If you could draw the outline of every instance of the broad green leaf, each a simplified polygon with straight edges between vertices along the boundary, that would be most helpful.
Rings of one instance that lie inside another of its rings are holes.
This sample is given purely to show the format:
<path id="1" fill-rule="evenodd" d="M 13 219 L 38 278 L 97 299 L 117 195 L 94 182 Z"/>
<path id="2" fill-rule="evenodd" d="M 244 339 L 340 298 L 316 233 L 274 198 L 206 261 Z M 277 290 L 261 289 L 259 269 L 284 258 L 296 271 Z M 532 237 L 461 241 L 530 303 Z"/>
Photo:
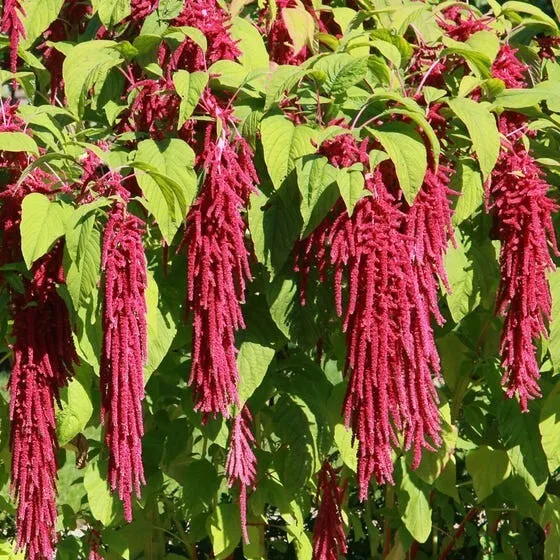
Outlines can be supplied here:
<path id="1" fill-rule="evenodd" d="M 545 532 L 544 560 L 557 560 L 560 556 L 560 498 L 550 493 L 547 495 L 541 511 L 540 524 Z"/>
<path id="2" fill-rule="evenodd" d="M 262 35 L 256 27 L 246 19 L 239 17 L 233 17 L 230 29 L 231 36 L 236 42 L 242 54 L 238 58 L 239 62 L 247 71 L 262 69 L 268 69 L 269 65 L 269 55 L 264 43 Z"/>
<path id="3" fill-rule="evenodd" d="M 493 108 L 518 109 L 531 107 L 538 104 L 547 98 L 547 90 L 544 88 L 535 87 L 537 88 L 517 89 L 506 89 L 497 95 L 492 105 Z"/>
<path id="4" fill-rule="evenodd" d="M 196 195 L 196 176 L 193 169 L 194 161 L 194 152 L 183 140 L 171 138 L 163 141 L 145 140 L 139 143 L 134 164 L 138 168 L 135 173 L 139 185 L 146 200 L 146 207 L 153 215 L 157 222 L 161 232 L 167 243 L 171 243 L 178 229 L 182 224 L 191 205 Z"/>
<path id="5" fill-rule="evenodd" d="M 499 52 L 500 46 L 500 41 L 498 37 L 494 32 L 483 30 L 475 33 L 468 38 L 466 42 L 471 48 L 489 57 L 489 59 L 493 62 Z"/>
<path id="6" fill-rule="evenodd" d="M 334 54 L 321 58 L 314 64 L 313 69 L 325 72 L 326 76 L 323 87 L 327 94 L 336 98 L 347 94 L 348 89 L 360 82 L 366 75 L 368 61 L 368 57 L 358 58 L 345 53 L 339 54 Z"/>
<path id="7" fill-rule="evenodd" d="M 313 153 L 315 149 L 311 142 L 315 135 L 314 130 L 305 125 L 296 126 L 292 121 L 282 115 L 271 115 L 261 120 L 261 135 L 266 165 L 275 188 L 279 189 L 285 178 L 295 167 L 295 161 L 302 156 Z"/>
<path id="8" fill-rule="evenodd" d="M 409 471 L 405 461 L 401 460 L 402 472 L 402 479 L 401 484 L 398 490 L 398 509 L 401 514 L 401 518 L 406 528 L 416 541 L 422 543 L 428 539 L 432 529 L 432 512 L 428 498 L 428 489 L 414 473 Z"/>
<path id="9" fill-rule="evenodd" d="M 449 106 L 456 115 L 465 125 L 469 133 L 484 179 L 486 179 L 493 169 L 498 158 L 500 147 L 500 138 L 496 123 L 495 117 L 488 111 L 487 107 L 468 98 L 457 98 L 448 101 Z"/>
<path id="10" fill-rule="evenodd" d="M 502 11 L 506 13 L 511 12 L 517 14 L 518 12 L 527 14 L 532 16 L 540 22 L 544 23 L 554 31 L 558 32 L 558 26 L 554 19 L 547 15 L 538 7 L 527 2 L 515 0 L 506 1 L 502 6 Z"/>
<path id="11" fill-rule="evenodd" d="M 339 190 L 347 209 L 349 216 L 352 216 L 355 205 L 360 199 L 372 193 L 364 189 L 365 183 L 363 172 L 361 169 L 354 169 L 355 165 L 351 167 L 339 169 L 337 173 L 337 182 Z"/>
<path id="12" fill-rule="evenodd" d="M 129 16 L 131 12 L 131 0 L 92 0 L 93 7 L 97 12 L 100 20 L 106 27 L 111 28 Z"/>
<path id="13" fill-rule="evenodd" d="M 347 429 L 344 425 L 339 423 L 335 426 L 334 433 L 334 439 L 342 460 L 346 466 L 354 472 L 357 472 L 357 444 L 355 441 L 353 446 L 352 443 L 353 438 L 351 430 Z"/>
<path id="14" fill-rule="evenodd" d="M 541 437 L 542 446 L 545 453 L 549 471 L 553 474 L 560 466 L 560 386 L 558 383 L 544 401 L 540 414 L 539 430 Z"/>
<path id="15" fill-rule="evenodd" d="M 38 155 L 38 148 L 36 142 L 29 135 L 22 132 L 0 132 L 0 151 L 17 152 L 27 152 Z"/>
<path id="16" fill-rule="evenodd" d="M 302 237 L 309 235 L 321 222 L 332 208 L 339 196 L 338 190 L 336 186 L 337 176 L 337 171 L 324 156 L 312 155 L 299 159 L 296 165 L 298 187 L 301 194 L 300 210 L 303 220 Z"/>
<path id="17" fill-rule="evenodd" d="M 443 41 L 448 45 L 450 45 L 441 52 L 441 56 L 457 55 L 465 59 L 469 67 L 476 77 L 482 80 L 491 78 L 491 61 L 488 55 L 473 49 L 470 45 L 447 38 Z"/>
<path id="18" fill-rule="evenodd" d="M 178 128 L 181 128 L 184 124 L 191 116 L 199 101 L 203 91 L 207 84 L 209 77 L 207 72 L 200 71 L 191 73 L 185 70 L 179 70 L 173 76 L 173 80 L 177 93 L 181 98 L 179 111 Z"/>
<path id="19" fill-rule="evenodd" d="M 220 479 L 214 465 L 205 459 L 201 459 L 190 462 L 185 468 L 182 488 L 183 492 L 183 498 L 191 513 L 202 511 L 210 506 L 220 486 Z"/>
<path id="20" fill-rule="evenodd" d="M 474 489 L 479 503 L 491 495 L 495 487 L 505 480 L 511 474 L 511 467 L 508 455 L 504 450 L 496 450 L 484 445 L 469 452 L 466 459 L 466 467 L 473 480 Z"/>
<path id="21" fill-rule="evenodd" d="M 450 404 L 446 403 L 440 406 L 440 411 L 442 418 L 442 434 L 443 443 L 433 452 L 427 450 L 423 450 L 421 463 L 415 471 L 415 475 L 428 484 L 432 485 L 439 477 L 445 468 L 450 458 L 454 453 L 458 435 L 457 427 L 451 424 Z"/>
<path id="22" fill-rule="evenodd" d="M 381 144 L 394 164 L 399 183 L 407 202 L 412 205 L 423 183 L 427 167 L 427 153 L 423 140 L 413 126 L 400 122 L 386 124 L 376 129 L 367 128 L 370 132 Z"/>
<path id="23" fill-rule="evenodd" d="M 282 8 L 281 14 L 291 39 L 294 52 L 297 53 L 305 46 L 313 47 L 315 42 L 315 22 L 312 15 L 308 12 L 302 4 L 298 4 L 295 8 Z"/>
<path id="24" fill-rule="evenodd" d="M 77 44 L 70 51 L 63 62 L 63 75 L 67 100 L 69 109 L 78 116 L 83 114 L 86 98 L 91 88 L 98 87 L 103 84 L 110 70 L 122 61 L 121 56 L 116 48 L 117 42 L 106 40 L 94 40 Z"/>
<path id="25" fill-rule="evenodd" d="M 22 218 L 20 227 L 21 233 L 22 255 L 29 270 L 34 262 L 47 253 L 58 239 L 65 234 L 63 209 L 59 203 L 50 201 L 48 197 L 39 193 L 31 193 L 25 197 L 22 203 Z"/>
<path id="26" fill-rule="evenodd" d="M 560 270 L 556 270 L 549 273 L 548 277 L 549 281 L 552 298 L 552 311 L 550 323 L 550 334 L 548 343 L 548 347 L 553 365 L 556 372 L 560 372 Z"/>
<path id="27" fill-rule="evenodd" d="M 206 525 L 212 544 L 213 553 L 216 560 L 221 560 L 229 556 L 235 549 L 241 539 L 241 531 L 238 508 L 233 504 L 229 503 L 223 503 L 218 505 L 208 519 Z"/>
<path id="28" fill-rule="evenodd" d="M 78 433 L 82 432 L 93 414 L 93 406 L 89 394 L 91 391 L 91 368 L 87 365 L 81 365 L 67 387 L 63 388 L 60 396 L 62 407 L 56 409 L 56 430 L 58 441 L 61 446 L 66 444 L 72 440 Z"/>
<path id="29" fill-rule="evenodd" d="M 484 189 L 481 175 L 477 168 L 475 163 L 471 160 L 460 160 L 457 167 L 456 172 L 452 179 L 451 188 L 460 192 L 455 208 L 455 212 L 453 216 L 453 224 L 458 225 L 472 216 L 482 205 L 484 201 Z"/>
<path id="30" fill-rule="evenodd" d="M 88 464 L 84 476 L 84 484 L 87 494 L 90 511 L 94 518 L 99 521 L 106 527 L 112 522 L 116 515 L 116 503 L 111 493 L 107 482 L 106 463 L 96 460 Z"/>
<path id="31" fill-rule="evenodd" d="M 90 297 L 93 290 L 97 289 L 99 283 L 101 259 L 101 232 L 95 227 L 96 221 L 96 214 L 92 211 L 84 217 L 83 210 L 86 206 L 81 206 L 71 215 L 66 228 L 66 241 L 65 248 L 69 258 L 65 260 L 66 284 L 75 309 L 78 309 L 85 300 Z"/>
<path id="32" fill-rule="evenodd" d="M 25 28 L 25 35 L 22 39 L 20 46 L 24 49 L 29 49 L 35 41 L 50 25 L 57 17 L 63 4 L 63 0 L 23 0 L 21 4 L 22 8 L 22 21 Z"/>
<path id="33" fill-rule="evenodd" d="M 469 313 L 478 306 L 481 300 L 481 295 L 476 282 L 472 260 L 469 256 L 468 249 L 464 244 L 460 235 L 456 235 L 456 247 L 449 247 L 445 257 L 445 266 L 451 290 L 450 293 L 446 293 L 447 302 L 453 320 L 458 323 Z"/>
<path id="34" fill-rule="evenodd" d="M 159 291 L 158 286 L 150 271 L 148 274 L 148 284 L 146 292 L 147 316 L 147 337 L 148 347 L 147 352 L 148 356 L 144 369 L 144 375 L 146 383 L 149 377 L 157 368 L 168 353 L 177 332 L 177 326 L 172 317 L 170 310 L 164 308 L 160 305 L 159 298 Z"/>
<path id="35" fill-rule="evenodd" d="M 264 113 L 270 110 L 274 104 L 280 101 L 286 91 L 290 92 L 297 83 L 305 74 L 305 70 L 296 66 L 286 65 L 279 65 L 272 74 L 268 82 L 266 90 L 266 97 L 264 109 Z"/>
<path id="36" fill-rule="evenodd" d="M 510 463 L 515 473 L 520 477 L 531 494 L 538 500 L 543 495 L 549 474 L 546 457 L 542 447 L 539 429 L 539 416 L 533 412 L 521 413 L 517 401 L 509 399 L 505 400 L 499 399 L 497 408 L 498 427 L 506 448 Z"/>
<path id="37" fill-rule="evenodd" d="M 242 407 L 260 385 L 265 376 L 269 366 L 273 359 L 276 351 L 270 347 L 264 346 L 258 343 L 246 340 L 241 343 L 237 359 L 238 370 L 240 378 L 238 388 L 239 402 L 239 406 Z"/>
<path id="38" fill-rule="evenodd" d="M 299 238 L 302 222 L 295 200 L 293 204 L 287 204 L 278 194 L 269 199 L 263 194 L 251 194 L 248 216 L 249 227 L 256 257 L 267 269 L 272 275 L 279 272 L 291 253 L 295 242 Z"/>

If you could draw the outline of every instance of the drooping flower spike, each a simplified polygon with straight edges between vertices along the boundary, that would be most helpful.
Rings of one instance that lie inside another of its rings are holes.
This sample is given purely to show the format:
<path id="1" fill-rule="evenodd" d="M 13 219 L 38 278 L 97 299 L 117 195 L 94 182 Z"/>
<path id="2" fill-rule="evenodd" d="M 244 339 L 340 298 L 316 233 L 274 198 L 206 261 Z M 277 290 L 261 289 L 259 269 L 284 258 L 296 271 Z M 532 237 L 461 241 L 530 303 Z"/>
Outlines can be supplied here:
<path id="1" fill-rule="evenodd" d="M 337 560 L 347 553 L 346 535 L 342 515 L 342 506 L 347 485 L 340 486 L 339 474 L 326 459 L 318 474 L 317 493 L 317 498 L 319 502 L 318 512 L 313 531 L 313 560 Z"/>
<path id="2" fill-rule="evenodd" d="M 230 435 L 229 449 L 226 464 L 226 471 L 228 478 L 228 485 L 231 489 L 236 484 L 239 488 L 240 519 L 243 539 L 245 543 L 249 543 L 247 528 L 247 489 L 255 488 L 257 463 L 253 448 L 255 444 L 255 439 L 251 429 L 252 417 L 248 407 L 244 407 L 233 420 Z"/>
<path id="3" fill-rule="evenodd" d="M 125 518 L 128 522 L 132 521 L 132 493 L 140 497 L 141 487 L 145 482 L 142 459 L 142 440 L 143 432 L 142 403 L 144 396 L 144 378 L 143 371 L 147 356 L 146 292 L 147 286 L 147 271 L 143 243 L 144 224 L 141 219 L 129 213 L 125 201 L 117 201 L 111 209 L 108 222 L 104 231 L 102 258 L 102 267 L 104 271 L 103 330 L 103 345 L 100 372 L 100 382 L 102 398 L 102 420 L 105 425 L 105 442 L 109 452 L 108 477 L 111 490 L 118 490 L 119 498 L 123 501 Z"/>

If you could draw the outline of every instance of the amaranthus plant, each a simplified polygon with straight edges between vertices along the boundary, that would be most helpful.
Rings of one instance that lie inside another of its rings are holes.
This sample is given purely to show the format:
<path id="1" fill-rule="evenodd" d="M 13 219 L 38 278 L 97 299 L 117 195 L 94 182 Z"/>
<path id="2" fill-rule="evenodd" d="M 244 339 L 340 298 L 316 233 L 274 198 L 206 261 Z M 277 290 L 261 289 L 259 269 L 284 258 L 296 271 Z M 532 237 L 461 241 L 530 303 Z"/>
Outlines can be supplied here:
<path id="1" fill-rule="evenodd" d="M 560 558 L 560 282 L 558 245 L 560 165 L 560 31 L 557 2 L 401 0 L 0 0 L 0 556 L 25 560 L 340 559 Z"/>

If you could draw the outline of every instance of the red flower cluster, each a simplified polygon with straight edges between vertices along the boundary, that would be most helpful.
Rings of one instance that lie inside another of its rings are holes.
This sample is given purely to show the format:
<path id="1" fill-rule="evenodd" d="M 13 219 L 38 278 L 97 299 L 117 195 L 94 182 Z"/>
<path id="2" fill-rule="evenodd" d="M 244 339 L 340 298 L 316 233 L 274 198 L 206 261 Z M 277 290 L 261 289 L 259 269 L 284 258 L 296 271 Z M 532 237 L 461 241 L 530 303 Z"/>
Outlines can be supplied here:
<path id="1" fill-rule="evenodd" d="M 314 555 L 314 560 L 336 560 L 347 553 L 346 538 L 342 516 L 342 506 L 346 486 L 340 487 L 338 474 L 328 461 L 325 461 L 318 475 L 317 495 L 320 500 L 318 512 L 313 531 Z"/>
<path id="2" fill-rule="evenodd" d="M 254 488 L 256 483 L 256 474 L 257 462 L 252 448 L 255 444 L 255 439 L 251 430 L 252 417 L 247 406 L 244 407 L 233 420 L 233 424 L 230 435 L 230 442 L 226 465 L 226 471 L 228 478 L 228 485 L 231 489 L 236 483 L 239 487 L 240 497 L 240 513 L 242 533 L 245 543 L 249 543 L 247 528 L 247 490 L 249 487 Z"/>
<path id="3" fill-rule="evenodd" d="M 547 336 L 547 324 L 551 311 L 551 295 L 546 273 L 555 267 L 550 255 L 550 245 L 557 252 L 552 215 L 559 208 L 547 195 L 549 187 L 545 179 L 545 175 L 522 141 L 523 133 L 526 127 L 526 119 L 523 115 L 512 112 L 504 112 L 500 118 L 499 127 L 503 135 L 502 148 L 497 164 L 486 186 L 487 205 L 495 220 L 495 230 L 501 243 L 500 256 L 501 281 L 498 290 L 496 310 L 504 319 L 501 341 L 501 358 L 504 371 L 502 382 L 507 386 L 507 397 L 518 395 L 522 409 L 527 410 L 529 400 L 541 395 L 538 383 L 540 375 L 536 354 L 535 341 L 541 336 Z M 507 87 L 526 87 L 527 66 L 516 58 L 516 50 L 505 45 L 500 51 L 493 66 L 493 75 L 503 80 Z"/>
<path id="4" fill-rule="evenodd" d="M 158 8 L 160 0 L 131 0 L 131 20 L 134 22 L 139 23 L 155 10 Z"/>
<path id="5" fill-rule="evenodd" d="M 193 389 L 197 410 L 208 413 L 229 415 L 229 408 L 237 399 L 238 372 L 236 362 L 235 331 L 244 327 L 241 305 L 244 301 L 245 281 L 251 277 L 245 240 L 245 223 L 241 214 L 258 179 L 252 161 L 253 154 L 249 146 L 243 138 L 237 136 L 233 142 L 227 139 L 225 128 L 218 140 L 207 143 L 203 168 L 206 175 L 201 193 L 189 212 L 184 240 L 187 251 L 188 273 L 187 306 L 193 317 L 192 369 L 189 382 Z"/>
<path id="6" fill-rule="evenodd" d="M 26 37 L 26 32 L 22 20 L 22 16 L 25 15 L 23 11 L 21 0 L 5 0 L 3 8 L 2 17 L 0 21 L 0 32 L 8 34 L 10 42 L 10 70 L 15 73 L 17 70 L 18 47 L 21 39 Z"/>
<path id="7" fill-rule="evenodd" d="M 12 477 L 11 488 L 17 503 L 17 545 L 19 549 L 26 548 L 26 557 L 30 560 L 40 560 L 53 557 L 56 540 L 56 481 L 57 475 L 56 452 L 58 448 L 54 410 L 54 401 L 59 399 L 59 390 L 67 383 L 77 358 L 72 338 L 68 312 L 65 304 L 56 291 L 56 284 L 64 281 L 62 269 L 62 245 L 58 246 L 33 266 L 32 279 L 25 283 L 25 292 L 12 294 L 12 308 L 14 344 L 12 348 L 14 359 L 9 385 L 11 394 L 10 409 L 12 462 L 11 471 Z"/>
<path id="8" fill-rule="evenodd" d="M 109 450 L 108 478 L 112 490 L 118 489 L 119 496 L 124 505 L 125 519 L 130 522 L 132 518 L 131 496 L 134 491 L 139 498 L 144 479 L 142 459 L 142 439 L 143 434 L 142 403 L 144 396 L 144 385 L 143 368 L 147 355 L 146 299 L 147 276 L 146 263 L 142 241 L 144 225 L 140 219 L 128 212 L 124 203 L 118 201 L 112 209 L 104 233 L 102 257 L 102 267 L 105 272 L 103 316 L 103 349 L 101 358 L 100 381 L 102 397 L 102 419 L 106 425 L 105 442 Z"/>
<path id="9" fill-rule="evenodd" d="M 366 175 L 366 186 L 372 195 L 360 199 L 350 217 L 340 201 L 331 214 L 303 243 L 300 254 L 296 259 L 296 266 L 303 274 L 303 283 L 314 262 L 323 280 L 329 267 L 334 270 L 335 301 L 337 312 L 342 315 L 347 347 L 346 370 L 350 375 L 344 406 L 344 417 L 359 443 L 358 479 L 361 499 L 366 497 L 370 478 L 373 474 L 380 483 L 392 480 L 391 446 L 397 444 L 397 431 L 403 432 L 405 449 L 413 449 L 413 465 L 418 466 L 423 448 L 431 449 L 441 443 L 437 392 L 432 381 L 432 374 L 439 374 L 439 360 L 431 324 L 432 315 L 438 318 L 434 276 L 443 273 L 441 261 L 445 238 L 449 231 L 449 204 L 442 199 L 447 193 L 447 183 L 434 174 L 429 176 L 425 186 L 426 200 L 419 199 L 420 210 L 400 211 L 395 198 L 389 190 L 392 173 L 378 169 Z M 359 145 L 349 134 L 325 142 L 321 149 L 335 166 L 344 167 L 359 161 L 366 165 L 368 147 L 366 141 Z M 410 235 L 412 230 L 419 234 L 416 242 Z M 435 201 L 431 198 L 439 188 Z"/>

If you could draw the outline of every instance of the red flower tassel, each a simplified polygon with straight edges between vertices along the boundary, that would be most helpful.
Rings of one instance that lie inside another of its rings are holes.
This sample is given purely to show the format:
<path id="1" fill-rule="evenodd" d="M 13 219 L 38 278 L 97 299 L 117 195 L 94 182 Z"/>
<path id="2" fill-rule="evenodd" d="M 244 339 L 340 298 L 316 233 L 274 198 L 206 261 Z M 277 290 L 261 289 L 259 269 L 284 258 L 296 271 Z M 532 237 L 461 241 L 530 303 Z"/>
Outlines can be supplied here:
<path id="1" fill-rule="evenodd" d="M 143 369 L 147 355 L 146 299 L 147 275 L 146 262 L 142 240 L 144 225 L 140 219 L 128 213 L 124 203 L 120 202 L 113 207 L 104 233 L 102 259 L 102 266 L 105 272 L 103 318 L 103 348 L 101 360 L 100 382 L 102 395 L 102 419 L 105 424 L 105 442 L 109 450 L 108 479 L 112 490 L 118 489 L 119 498 L 123 501 L 125 518 L 129 523 L 132 519 L 132 492 L 140 497 L 141 485 L 145 483 L 142 460 L 142 438 L 143 434 L 142 401 L 144 397 L 144 384 Z"/>
<path id="2" fill-rule="evenodd" d="M 187 248 L 188 277 L 187 290 L 187 308 L 193 315 L 192 367 L 189 383 L 194 391 L 195 409 L 207 414 L 221 413 L 229 417 L 229 407 L 237 401 L 237 389 L 238 373 L 236 361 L 235 332 L 245 326 L 240 306 L 244 301 L 246 280 L 251 278 L 247 250 L 245 246 L 245 224 L 241 212 L 246 206 L 257 179 L 252 160 L 252 153 L 246 141 L 239 136 L 233 145 L 226 139 L 225 131 L 218 140 L 207 144 L 205 154 L 204 169 L 206 176 L 202 192 L 188 214 L 184 243 Z"/>
<path id="3" fill-rule="evenodd" d="M 19 43 L 21 39 L 26 37 L 26 32 L 21 18 L 25 15 L 21 4 L 21 0 L 5 0 L 2 16 L 0 23 L 0 32 L 8 35 L 10 42 L 10 69 L 14 74 L 17 70 L 17 63 Z"/>
<path id="4" fill-rule="evenodd" d="M 318 475 L 318 481 L 317 496 L 320 501 L 319 508 L 313 531 L 314 551 L 313 560 L 336 560 L 347 553 L 347 546 L 342 515 L 342 505 L 346 488 L 339 486 L 338 472 L 331 466 L 329 462 L 325 461 Z"/>
<path id="5" fill-rule="evenodd" d="M 249 543 L 247 528 L 247 490 L 249 487 L 254 489 L 256 482 L 256 469 L 257 465 L 256 458 L 252 449 L 255 444 L 255 439 L 251 431 L 252 417 L 247 406 L 245 406 L 234 419 L 230 437 L 230 444 L 226 464 L 226 471 L 228 478 L 228 485 L 230 488 L 237 484 L 240 492 L 240 519 L 243 538 L 245 543 Z"/>
<path id="6" fill-rule="evenodd" d="M 13 334 L 14 338 L 13 351 L 14 361 L 9 384 L 11 395 L 10 406 L 12 466 L 11 490 L 17 502 L 17 530 L 16 549 L 26 549 L 26 559 L 31 560 L 41 560 L 53 557 L 57 537 L 55 528 L 57 516 L 56 509 L 56 482 L 57 474 L 56 453 L 58 448 L 54 407 L 54 401 L 59 399 L 59 390 L 67 383 L 74 365 L 78 360 L 72 338 L 68 312 L 65 304 L 56 291 L 56 284 L 63 282 L 61 244 L 34 265 L 32 280 L 26 283 L 24 294 L 14 294 L 12 298 Z"/>

